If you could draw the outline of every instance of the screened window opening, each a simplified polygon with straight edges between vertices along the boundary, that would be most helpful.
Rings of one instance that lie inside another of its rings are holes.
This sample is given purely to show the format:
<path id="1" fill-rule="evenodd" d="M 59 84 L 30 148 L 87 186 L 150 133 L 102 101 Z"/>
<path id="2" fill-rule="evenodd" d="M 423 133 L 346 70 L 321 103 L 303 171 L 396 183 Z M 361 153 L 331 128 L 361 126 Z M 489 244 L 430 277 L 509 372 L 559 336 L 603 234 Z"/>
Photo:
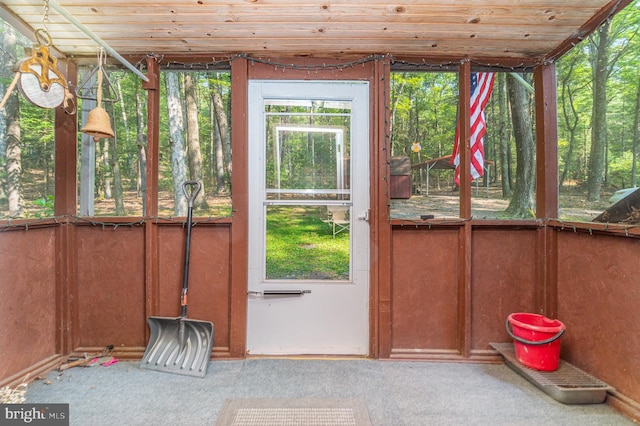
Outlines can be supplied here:
<path id="1" fill-rule="evenodd" d="M 443 219 L 460 217 L 460 174 L 458 74 L 451 72 L 392 72 L 391 89 L 391 144 L 392 148 L 390 182 L 391 217 L 399 219 Z M 535 209 L 535 138 L 534 101 L 531 75 L 518 75 L 501 72 L 477 72 L 472 70 L 470 85 L 471 90 L 470 109 L 470 143 L 471 215 L 473 219 L 512 219 L 533 218 Z"/>

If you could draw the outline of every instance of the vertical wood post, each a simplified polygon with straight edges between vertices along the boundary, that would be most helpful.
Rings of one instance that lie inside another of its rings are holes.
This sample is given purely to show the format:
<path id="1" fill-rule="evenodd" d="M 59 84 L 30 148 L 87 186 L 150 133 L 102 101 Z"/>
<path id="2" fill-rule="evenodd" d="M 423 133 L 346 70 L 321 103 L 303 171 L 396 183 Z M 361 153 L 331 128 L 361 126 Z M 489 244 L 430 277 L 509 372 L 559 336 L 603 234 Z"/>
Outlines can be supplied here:
<path id="1" fill-rule="evenodd" d="M 460 218 L 471 218 L 471 191 L 470 160 L 471 156 L 470 151 L 470 99 L 471 93 L 470 82 L 471 74 L 469 61 L 463 61 L 459 67 L 459 144 L 460 166 Z"/>
<path id="2" fill-rule="evenodd" d="M 77 329 L 78 323 L 77 295 L 77 250 L 75 234 L 75 227 L 70 220 L 76 213 L 76 200 L 77 176 L 76 172 L 77 156 L 77 114 L 68 114 L 61 108 L 55 108 L 55 162 L 54 217 L 67 217 L 60 221 L 61 225 L 56 230 L 55 252 L 56 284 L 56 351 L 62 354 L 69 354 L 78 343 Z M 77 65 L 70 61 L 60 61 L 59 66 L 61 71 L 66 74 L 67 81 L 73 88 L 77 85 Z M 78 102 L 74 97 L 73 101 Z"/>
<path id="3" fill-rule="evenodd" d="M 371 286 L 370 305 L 372 309 L 377 310 L 371 318 L 373 343 L 373 351 L 372 355 L 376 358 L 390 358 L 392 342 L 392 313 L 391 309 L 392 283 L 392 229 L 389 222 L 390 182 L 390 111 L 388 107 L 390 95 L 390 70 L 387 59 L 376 62 L 375 71 L 374 91 L 372 98 L 372 143 L 370 167 L 371 195 L 371 263 Z"/>
<path id="4" fill-rule="evenodd" d="M 547 64 L 536 67 L 534 72 L 536 120 L 536 218 L 556 218 L 558 214 L 558 189 L 557 108 L 557 95 L 555 69 L 555 64 Z"/>
<path id="5" fill-rule="evenodd" d="M 147 61 L 147 76 L 150 82 L 143 82 L 142 87 L 147 90 L 148 114 L 147 156 L 145 203 L 146 209 L 145 218 L 145 312 L 147 317 L 157 313 L 159 301 L 159 264 L 158 241 L 158 229 L 153 220 L 158 215 L 158 174 L 159 152 L 160 107 L 160 75 L 159 64 L 155 58 L 149 57 Z M 149 339 L 149 331 L 145 326 L 145 340 Z"/>
<path id="6" fill-rule="evenodd" d="M 77 199 L 76 195 L 77 181 L 76 169 L 78 153 L 77 152 L 77 135 L 78 131 L 77 114 L 69 114 L 61 108 L 55 108 L 55 187 L 54 214 L 57 216 L 65 215 L 72 216 L 76 214 L 76 205 Z M 77 67 L 75 63 L 68 61 L 60 62 L 61 71 L 65 71 L 63 68 L 66 67 L 67 79 L 73 87 L 77 84 Z M 73 102 L 77 102 L 76 98 Z"/>
<path id="7" fill-rule="evenodd" d="M 459 268 L 458 283 L 458 347 L 463 357 L 470 357 L 471 351 L 471 282 L 472 242 L 472 224 L 468 221 L 459 228 L 458 243 Z M 460 182 L 460 218 L 471 219 L 471 188 L 470 165 L 470 84 L 471 70 L 469 61 L 463 61 L 459 68 L 459 124 Z"/>
<path id="8" fill-rule="evenodd" d="M 555 64 L 544 64 L 537 67 L 534 72 L 535 89 L 536 125 L 536 218 L 558 218 L 558 153 L 557 108 L 557 88 Z M 539 230 L 537 239 L 536 262 L 537 279 L 536 292 L 536 308 L 539 312 L 553 318 L 557 317 L 557 269 L 558 265 L 557 244 L 557 233 L 553 229 L 545 227 Z"/>
<path id="9" fill-rule="evenodd" d="M 232 201 L 233 206 L 230 248 L 231 246 L 230 313 L 229 349 L 231 357 L 244 357 L 246 351 L 248 256 L 248 127 L 247 119 L 248 111 L 248 61 L 244 59 L 237 59 L 232 62 L 231 76 L 232 118 L 232 139 L 233 165 L 232 186 L 233 190 Z"/>

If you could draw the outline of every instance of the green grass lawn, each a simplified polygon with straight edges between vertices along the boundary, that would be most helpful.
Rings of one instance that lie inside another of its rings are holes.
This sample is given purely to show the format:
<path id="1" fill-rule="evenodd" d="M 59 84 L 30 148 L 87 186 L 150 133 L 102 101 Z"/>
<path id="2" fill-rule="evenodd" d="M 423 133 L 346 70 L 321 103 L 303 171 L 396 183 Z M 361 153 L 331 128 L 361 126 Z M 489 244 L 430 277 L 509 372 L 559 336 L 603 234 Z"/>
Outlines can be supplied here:
<path id="1" fill-rule="evenodd" d="M 349 232 L 343 232 L 333 237 L 327 225 L 323 220 L 327 218 L 326 206 L 269 206 L 267 212 L 266 261 L 266 273 L 267 279 L 338 280 L 347 280 L 349 276 L 349 261 L 350 239 Z"/>

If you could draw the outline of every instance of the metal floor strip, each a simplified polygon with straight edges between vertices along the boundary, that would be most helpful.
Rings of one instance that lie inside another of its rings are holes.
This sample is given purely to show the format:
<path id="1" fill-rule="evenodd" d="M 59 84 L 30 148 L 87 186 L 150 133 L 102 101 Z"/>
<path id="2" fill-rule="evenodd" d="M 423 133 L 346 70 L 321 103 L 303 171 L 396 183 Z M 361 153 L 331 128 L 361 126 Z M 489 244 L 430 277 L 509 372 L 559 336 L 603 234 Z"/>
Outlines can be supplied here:
<path id="1" fill-rule="evenodd" d="M 550 372 L 535 370 L 525 366 L 516 359 L 514 343 L 490 343 L 490 346 L 502 355 L 507 365 L 557 401 L 567 404 L 586 404 L 601 403 L 605 401 L 608 392 L 614 390 L 612 387 L 565 361 L 561 360 L 558 370 Z"/>

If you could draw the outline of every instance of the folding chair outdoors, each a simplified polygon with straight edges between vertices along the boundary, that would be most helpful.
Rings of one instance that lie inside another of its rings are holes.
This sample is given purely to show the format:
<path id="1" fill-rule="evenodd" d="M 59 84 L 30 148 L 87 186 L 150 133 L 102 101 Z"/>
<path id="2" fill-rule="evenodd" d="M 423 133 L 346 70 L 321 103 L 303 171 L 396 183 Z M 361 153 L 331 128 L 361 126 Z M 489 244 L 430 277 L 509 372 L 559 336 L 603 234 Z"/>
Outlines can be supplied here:
<path id="1" fill-rule="evenodd" d="M 346 216 L 349 210 L 349 206 L 327 206 L 328 214 L 328 218 L 326 222 L 329 226 L 333 237 L 342 232 L 347 231 L 348 233 L 350 226 L 350 220 Z"/>

